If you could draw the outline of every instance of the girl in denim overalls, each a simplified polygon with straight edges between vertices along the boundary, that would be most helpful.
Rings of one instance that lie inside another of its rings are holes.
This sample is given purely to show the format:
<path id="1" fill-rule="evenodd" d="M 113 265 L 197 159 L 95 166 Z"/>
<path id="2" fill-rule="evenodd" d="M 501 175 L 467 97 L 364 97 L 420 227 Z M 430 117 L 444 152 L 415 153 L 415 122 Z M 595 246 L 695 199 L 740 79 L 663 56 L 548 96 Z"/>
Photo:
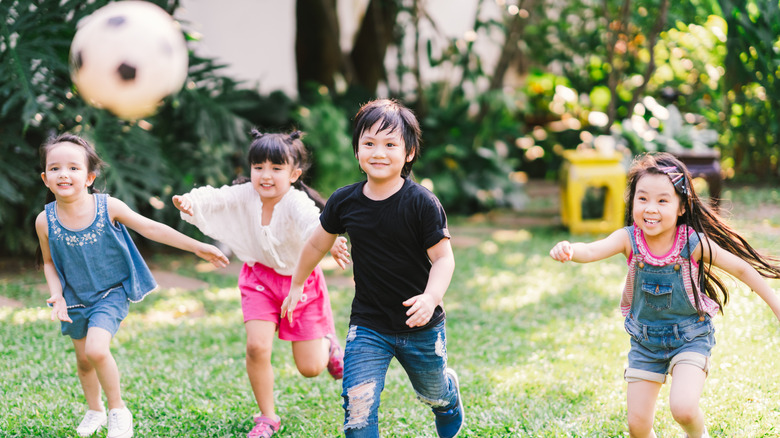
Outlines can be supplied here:
<path id="1" fill-rule="evenodd" d="M 715 343 L 712 319 L 728 300 L 728 290 L 712 269 L 716 267 L 742 281 L 760 296 L 780 320 L 780 300 L 762 277 L 780 278 L 778 258 L 761 255 L 698 198 L 691 183 L 691 177 L 683 163 L 668 153 L 646 154 L 635 160 L 629 174 L 627 194 L 626 227 L 616 231 L 606 238 L 590 243 L 559 242 L 549 253 L 557 261 L 593 262 L 621 253 L 627 257 L 629 269 L 621 302 L 626 331 L 631 335 L 631 347 L 624 376 L 627 383 L 627 409 L 629 432 L 632 437 L 654 437 L 653 420 L 656 400 L 667 375 L 671 374 L 670 410 L 688 437 L 708 437 L 699 401 L 710 365 L 711 350 Z"/>
<path id="2" fill-rule="evenodd" d="M 219 267 L 228 265 L 228 259 L 215 246 L 199 242 L 167 226 L 139 215 L 121 201 L 105 194 L 92 194 L 90 189 L 103 164 L 92 146 L 77 135 L 63 134 L 43 144 L 40 151 L 43 181 L 54 198 L 37 217 L 35 224 L 40 244 L 40 258 L 50 295 L 47 301 L 52 307 L 51 320 L 61 320 L 61 333 L 71 337 L 77 357 L 78 374 L 89 409 L 76 430 L 78 436 L 90 436 L 107 423 L 109 438 L 127 438 L 133 435 L 132 416 L 121 397 L 118 367 L 110 351 L 110 341 L 128 312 L 129 302 L 140 301 L 157 286 L 155 281 L 127 231 L 127 227 L 152 240 L 192 252 Z M 101 387 L 106 396 L 109 410 L 107 415 L 101 398 Z"/>

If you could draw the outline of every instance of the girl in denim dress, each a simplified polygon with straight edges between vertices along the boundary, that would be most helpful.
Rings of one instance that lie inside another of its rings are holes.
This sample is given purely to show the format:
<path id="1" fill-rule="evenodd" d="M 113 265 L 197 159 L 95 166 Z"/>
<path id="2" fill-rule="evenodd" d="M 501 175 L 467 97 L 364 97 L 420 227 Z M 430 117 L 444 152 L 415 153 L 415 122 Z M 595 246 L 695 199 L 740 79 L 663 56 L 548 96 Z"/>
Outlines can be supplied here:
<path id="1" fill-rule="evenodd" d="M 71 337 L 76 353 L 79 377 L 89 410 L 75 431 L 80 436 L 90 436 L 107 424 L 109 438 L 127 438 L 133 435 L 133 418 L 121 397 L 118 367 L 110 351 L 110 341 L 128 312 L 130 302 L 138 302 L 158 286 L 129 235 L 126 226 L 152 240 L 192 252 L 219 267 L 227 266 L 229 260 L 215 246 L 199 242 L 165 225 L 146 218 L 133 211 L 124 202 L 104 194 L 91 194 L 90 189 L 103 164 L 92 146 L 78 136 L 63 134 L 45 143 L 40 149 L 43 181 L 54 198 L 37 217 L 35 225 L 40 244 L 40 258 L 50 295 L 47 301 L 52 307 L 51 320 L 61 320 L 61 333 Z M 107 415 L 101 398 L 101 387 L 106 396 L 109 410 Z"/>
<path id="2" fill-rule="evenodd" d="M 549 253 L 557 261 L 593 262 L 621 253 L 627 257 L 629 268 L 620 308 L 625 318 L 625 328 L 632 339 L 624 377 L 627 382 L 627 411 L 629 431 L 632 437 L 654 437 L 653 424 L 656 400 L 667 375 L 671 375 L 670 407 L 673 417 L 689 437 L 709 437 L 699 402 L 710 365 L 711 349 L 715 344 L 713 318 L 728 301 L 728 290 L 712 268 L 718 268 L 743 282 L 761 297 L 780 320 L 780 300 L 763 278 L 780 278 L 779 259 L 759 253 L 696 196 L 689 172 L 679 160 L 667 153 L 643 155 L 635 160 L 629 173 L 627 196 L 626 226 L 604 239 L 589 243 L 558 242 Z"/>

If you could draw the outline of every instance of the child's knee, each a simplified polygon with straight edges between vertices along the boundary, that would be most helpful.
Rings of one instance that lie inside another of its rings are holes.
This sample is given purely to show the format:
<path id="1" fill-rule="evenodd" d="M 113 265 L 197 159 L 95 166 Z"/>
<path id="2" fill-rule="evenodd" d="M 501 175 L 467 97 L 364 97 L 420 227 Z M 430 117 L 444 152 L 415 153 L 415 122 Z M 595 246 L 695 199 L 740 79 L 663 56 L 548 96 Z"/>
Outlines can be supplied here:
<path id="1" fill-rule="evenodd" d="M 376 382 L 371 381 L 367 381 L 346 389 L 345 402 L 346 416 L 344 429 L 358 429 L 367 426 L 373 409 L 373 405 L 378 398 L 375 393 L 377 389 Z"/>
<path id="2" fill-rule="evenodd" d="M 270 360 L 271 356 L 272 347 L 272 343 L 260 342 L 247 342 L 246 349 L 246 354 L 248 359 L 252 361 Z"/>
<path id="3" fill-rule="evenodd" d="M 110 350 L 101 346 L 92 346 L 88 344 L 85 349 L 85 357 L 87 361 L 91 364 L 101 363 L 105 360 L 111 356 Z"/>
<path id="4" fill-rule="evenodd" d="M 315 364 L 305 363 L 301 364 L 296 362 L 296 366 L 300 374 L 304 377 L 310 378 L 317 377 L 324 370 L 325 366 L 318 366 Z"/>
<path id="5" fill-rule="evenodd" d="M 91 372 L 94 368 L 88 357 L 85 354 L 81 355 L 77 355 L 77 361 L 76 359 L 78 371 L 81 373 L 86 373 Z"/>
<path id="6" fill-rule="evenodd" d="M 682 425 L 694 423 L 699 419 L 701 412 L 698 404 L 690 403 L 675 403 L 674 401 L 670 401 L 670 410 L 674 419 L 677 423 Z"/>
<path id="7" fill-rule="evenodd" d="M 633 413 L 629 413 L 627 420 L 630 436 L 641 435 L 639 436 L 645 435 L 651 431 L 653 426 L 653 415 L 645 415 Z"/>

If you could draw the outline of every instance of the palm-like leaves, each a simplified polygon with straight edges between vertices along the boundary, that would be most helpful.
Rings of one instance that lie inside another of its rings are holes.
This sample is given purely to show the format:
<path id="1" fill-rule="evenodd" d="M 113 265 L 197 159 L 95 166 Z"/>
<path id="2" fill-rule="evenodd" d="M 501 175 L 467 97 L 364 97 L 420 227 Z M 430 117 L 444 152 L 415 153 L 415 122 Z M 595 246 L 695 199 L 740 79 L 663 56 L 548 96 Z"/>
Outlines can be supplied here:
<path id="1" fill-rule="evenodd" d="M 65 131 L 77 133 L 92 142 L 109 166 L 96 184 L 98 188 L 124 201 L 143 214 L 179 223 L 172 208 L 155 210 L 149 201 L 153 197 L 168 198 L 172 192 L 180 192 L 201 184 L 221 185 L 230 181 L 243 153 L 249 124 L 239 113 L 249 114 L 258 101 L 257 93 L 238 89 L 237 82 L 219 76 L 220 66 L 207 59 L 191 57 L 190 82 L 184 90 L 168 99 L 158 114 L 141 123 L 122 121 L 105 111 L 88 106 L 72 88 L 68 67 L 68 52 L 78 21 L 109 2 L 62 2 L 58 0 L 3 0 L 0 5 L 0 104 L 0 247 L 11 253 L 30 253 L 36 244 L 33 222 L 35 216 L 43 207 L 46 189 L 40 181 L 37 148 L 47 137 Z M 176 6 L 162 2 L 169 12 Z"/>

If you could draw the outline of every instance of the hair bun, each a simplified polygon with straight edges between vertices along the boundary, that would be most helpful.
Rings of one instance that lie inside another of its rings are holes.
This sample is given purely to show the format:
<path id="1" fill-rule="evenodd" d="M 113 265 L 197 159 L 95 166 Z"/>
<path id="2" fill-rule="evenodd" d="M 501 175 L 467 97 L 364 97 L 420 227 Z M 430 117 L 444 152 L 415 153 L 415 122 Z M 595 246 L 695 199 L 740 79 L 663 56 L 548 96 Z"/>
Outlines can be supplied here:
<path id="1" fill-rule="evenodd" d="M 252 130 L 251 128 L 250 134 L 256 139 L 258 139 L 265 135 L 258 130 L 254 128 Z"/>
<path id="2" fill-rule="evenodd" d="M 296 130 L 296 131 L 291 132 L 289 136 L 291 140 L 296 140 L 301 138 L 303 134 L 300 130 Z"/>

